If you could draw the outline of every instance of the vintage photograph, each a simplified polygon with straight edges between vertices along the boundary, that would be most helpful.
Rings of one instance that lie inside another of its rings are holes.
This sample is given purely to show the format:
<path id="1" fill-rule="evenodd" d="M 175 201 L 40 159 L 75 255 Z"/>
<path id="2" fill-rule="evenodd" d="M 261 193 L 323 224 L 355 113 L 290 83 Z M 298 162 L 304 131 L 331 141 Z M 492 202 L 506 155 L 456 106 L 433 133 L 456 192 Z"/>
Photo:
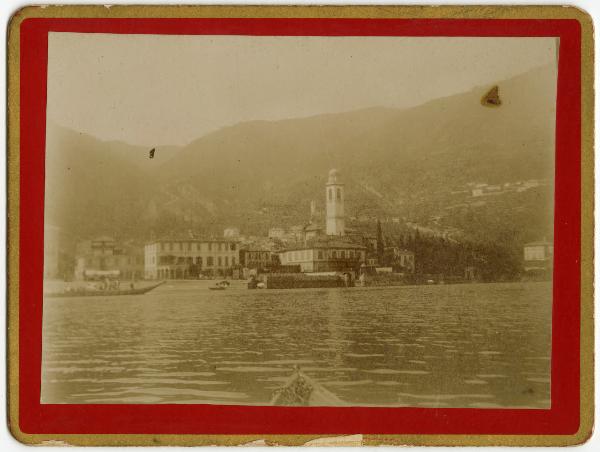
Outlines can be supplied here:
<path id="1" fill-rule="evenodd" d="M 155 35 L 50 32 L 48 39 L 41 403 L 48 404 L 178 404 L 550 409 L 555 141 L 558 38 Z"/>

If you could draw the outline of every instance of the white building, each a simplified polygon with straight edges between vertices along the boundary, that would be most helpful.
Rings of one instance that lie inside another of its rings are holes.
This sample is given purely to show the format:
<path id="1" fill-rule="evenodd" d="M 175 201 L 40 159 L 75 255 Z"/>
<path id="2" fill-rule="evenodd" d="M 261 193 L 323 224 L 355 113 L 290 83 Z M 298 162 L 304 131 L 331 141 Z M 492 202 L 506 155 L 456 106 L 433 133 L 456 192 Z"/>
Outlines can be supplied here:
<path id="1" fill-rule="evenodd" d="M 327 272 L 358 271 L 361 263 L 365 262 L 366 250 L 364 246 L 343 241 L 333 238 L 324 238 L 320 241 L 315 241 L 302 247 L 287 249 L 279 253 L 281 265 L 288 266 L 297 264 L 302 272 Z"/>
<path id="2" fill-rule="evenodd" d="M 221 239 L 209 240 L 187 239 L 175 240 L 167 239 L 156 241 L 145 246 L 145 255 L 144 259 L 145 277 L 149 279 L 179 279 L 196 278 L 201 274 L 217 275 L 224 276 L 232 272 L 232 268 L 239 265 L 239 244 L 232 240 Z"/>
<path id="3" fill-rule="evenodd" d="M 526 272 L 535 271 L 546 271 L 553 267 L 553 244 L 544 240 L 543 241 L 531 242 L 524 245 L 523 253 L 524 261 L 524 268 Z"/>

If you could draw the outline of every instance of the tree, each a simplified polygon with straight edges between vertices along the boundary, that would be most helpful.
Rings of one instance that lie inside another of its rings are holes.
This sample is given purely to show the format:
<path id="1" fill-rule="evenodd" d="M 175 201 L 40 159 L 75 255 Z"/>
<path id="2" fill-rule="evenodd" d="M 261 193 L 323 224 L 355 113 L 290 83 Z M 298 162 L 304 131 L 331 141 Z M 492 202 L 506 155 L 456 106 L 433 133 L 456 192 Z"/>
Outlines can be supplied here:
<path id="1" fill-rule="evenodd" d="M 376 248 L 379 265 L 383 264 L 384 252 L 384 246 L 382 230 L 381 223 L 378 218 L 377 223 L 377 250 Z"/>

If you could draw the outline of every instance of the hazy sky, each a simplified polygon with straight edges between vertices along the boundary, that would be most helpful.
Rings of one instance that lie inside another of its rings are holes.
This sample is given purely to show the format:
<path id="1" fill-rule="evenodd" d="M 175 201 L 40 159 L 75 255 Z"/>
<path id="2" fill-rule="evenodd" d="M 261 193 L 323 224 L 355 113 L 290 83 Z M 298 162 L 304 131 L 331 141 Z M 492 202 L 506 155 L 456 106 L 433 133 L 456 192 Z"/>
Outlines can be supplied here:
<path id="1" fill-rule="evenodd" d="M 112 139 L 149 146 L 186 143 L 220 127 L 254 119 L 277 119 L 345 111 L 374 106 L 407 107 L 502 80 L 556 60 L 555 38 L 475 38 L 315 37 L 182 36 L 88 34 L 75 33 L 50 33 L 48 73 L 48 120 L 105 139 Z"/>

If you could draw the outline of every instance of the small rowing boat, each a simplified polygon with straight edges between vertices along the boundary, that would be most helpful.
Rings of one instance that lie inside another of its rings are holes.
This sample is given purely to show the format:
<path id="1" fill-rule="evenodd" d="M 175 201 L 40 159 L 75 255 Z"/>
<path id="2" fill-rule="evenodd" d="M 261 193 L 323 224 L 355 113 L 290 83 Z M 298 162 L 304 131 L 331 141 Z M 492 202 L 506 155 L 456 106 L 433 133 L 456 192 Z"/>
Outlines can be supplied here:
<path id="1" fill-rule="evenodd" d="M 325 388 L 319 383 L 296 368 L 293 374 L 282 387 L 274 391 L 271 401 L 271 405 L 280 406 L 345 406 L 348 404 L 340 399 L 334 394 Z"/>
<path id="2" fill-rule="evenodd" d="M 214 286 L 209 287 L 209 290 L 224 290 L 230 286 L 230 283 L 227 281 L 220 281 Z"/>

